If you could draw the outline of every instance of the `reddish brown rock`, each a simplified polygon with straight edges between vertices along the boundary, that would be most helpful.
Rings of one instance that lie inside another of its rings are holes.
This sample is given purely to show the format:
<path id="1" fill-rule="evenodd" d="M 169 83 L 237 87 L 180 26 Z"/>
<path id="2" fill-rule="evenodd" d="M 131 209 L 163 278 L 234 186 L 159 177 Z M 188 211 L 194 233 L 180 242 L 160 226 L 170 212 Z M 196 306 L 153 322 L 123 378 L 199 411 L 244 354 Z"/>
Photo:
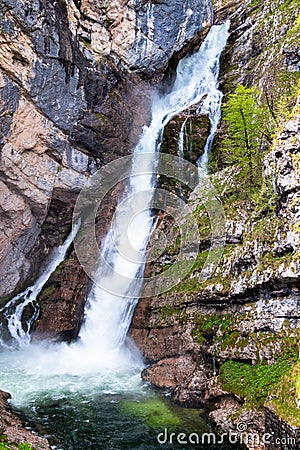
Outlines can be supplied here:
<path id="1" fill-rule="evenodd" d="M 194 350 L 194 343 L 189 333 L 184 326 L 177 326 L 148 329 L 143 329 L 131 328 L 131 336 L 146 359 L 153 361 L 156 361 L 163 358 L 175 357 L 182 354 Z"/>
<path id="2" fill-rule="evenodd" d="M 82 268 L 73 252 L 65 264 L 60 265 L 46 285 L 39 297 L 40 313 L 39 319 L 35 322 L 33 330 L 33 340 L 42 339 L 49 339 L 71 341 L 77 337 L 84 317 L 84 307 L 89 291 L 89 284 L 87 276 Z"/>
<path id="3" fill-rule="evenodd" d="M 196 363 L 191 356 L 187 355 L 177 358 L 171 358 L 162 360 L 155 364 L 149 368 L 145 369 L 142 374 L 142 378 L 146 381 L 150 381 L 152 385 L 162 388 L 174 388 L 185 381 L 194 371 L 196 367 Z"/>
<path id="4" fill-rule="evenodd" d="M 184 405 L 189 406 L 200 406 L 208 403 L 206 398 L 205 398 L 211 378 L 213 374 L 211 369 L 209 366 L 205 365 L 203 361 L 197 364 L 197 369 L 182 383 L 177 385 L 174 391 L 173 396 L 174 400 Z"/>
<path id="5" fill-rule="evenodd" d="M 12 396 L 8 393 L 0 390 L 0 434 L 5 436 L 5 439 L 12 445 L 8 446 L 13 450 L 17 450 L 17 446 L 22 443 L 26 443 L 30 444 L 33 450 L 50 450 L 50 446 L 47 440 L 39 436 L 35 433 L 27 429 L 24 424 L 22 420 L 19 416 L 14 413 L 9 405 L 8 401 Z"/>

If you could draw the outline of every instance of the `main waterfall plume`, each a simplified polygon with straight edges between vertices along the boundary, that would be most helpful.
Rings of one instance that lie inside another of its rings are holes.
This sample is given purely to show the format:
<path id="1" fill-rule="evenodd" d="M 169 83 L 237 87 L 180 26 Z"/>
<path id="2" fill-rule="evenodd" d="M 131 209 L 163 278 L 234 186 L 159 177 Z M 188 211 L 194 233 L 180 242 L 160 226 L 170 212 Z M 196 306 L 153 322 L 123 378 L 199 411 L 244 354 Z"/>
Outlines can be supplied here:
<path id="1" fill-rule="evenodd" d="M 126 191 L 127 199 L 119 204 L 112 226 L 104 242 L 102 249 L 102 254 L 105 261 L 104 266 L 108 264 L 112 269 L 107 277 L 105 269 L 100 266 L 98 270 L 101 278 L 99 283 L 94 285 L 90 295 L 86 312 L 86 322 L 80 335 L 82 344 L 87 348 L 93 348 L 101 352 L 103 358 L 111 351 L 122 346 L 127 335 L 137 298 L 130 295 L 133 283 L 138 283 L 143 272 L 147 254 L 146 250 L 153 227 L 153 219 L 150 206 L 155 188 L 156 179 L 151 174 L 156 163 L 160 142 L 160 137 L 166 124 L 176 115 L 204 99 L 201 113 L 205 107 L 211 121 L 212 127 L 204 153 L 207 156 L 219 117 L 220 105 L 222 96 L 217 87 L 220 54 L 226 44 L 229 22 L 223 25 L 213 27 L 199 51 L 194 55 L 184 58 L 179 64 L 175 81 L 172 91 L 168 94 L 154 100 L 152 110 L 152 120 L 149 126 L 144 128 L 143 134 L 134 152 L 132 172 Z M 136 170 L 140 163 L 139 155 L 146 153 L 153 155 L 142 169 L 140 175 L 135 175 Z M 119 288 L 120 279 L 119 274 L 125 276 L 129 282 L 124 283 L 123 278 L 121 288 Z"/>

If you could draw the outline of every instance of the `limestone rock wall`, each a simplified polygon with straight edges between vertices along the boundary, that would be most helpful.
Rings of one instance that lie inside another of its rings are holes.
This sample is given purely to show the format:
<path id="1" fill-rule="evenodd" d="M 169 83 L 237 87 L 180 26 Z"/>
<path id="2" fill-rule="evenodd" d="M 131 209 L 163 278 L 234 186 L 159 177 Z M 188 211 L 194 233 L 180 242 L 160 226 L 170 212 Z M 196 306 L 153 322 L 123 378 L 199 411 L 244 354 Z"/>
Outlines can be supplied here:
<path id="1" fill-rule="evenodd" d="M 72 1 L 67 3 L 68 13 L 72 32 L 97 59 L 109 55 L 121 61 L 131 70 L 148 77 L 153 76 L 157 78 L 161 72 L 167 68 L 169 61 L 173 54 L 180 52 L 192 40 L 199 38 L 202 29 L 210 25 L 212 17 L 212 7 L 210 2 L 197 0 L 165 2 L 160 1 L 138 0 L 122 1 L 118 0 L 110 2 L 104 1 L 96 2 L 89 0 L 85 1 Z"/>
<path id="2" fill-rule="evenodd" d="M 250 200 L 239 200 L 235 194 L 244 188 L 240 183 L 238 167 L 224 169 L 212 176 L 211 180 L 223 205 L 226 218 L 226 241 L 222 258 L 213 276 L 205 281 L 200 275 L 211 242 L 209 218 L 199 199 L 192 198 L 189 202 L 199 226 L 199 253 L 192 273 L 169 292 L 157 297 L 141 299 L 136 309 L 131 328 L 131 335 L 150 364 L 142 376 L 158 387 L 170 387 L 174 399 L 186 405 L 207 405 L 211 410 L 210 416 L 222 432 L 236 432 L 239 421 L 247 423 L 249 432 L 264 434 L 264 412 L 252 405 L 232 388 L 225 388 L 221 376 L 229 361 L 250 369 L 264 365 L 274 367 L 279 358 L 298 357 L 299 327 L 300 278 L 299 253 L 300 236 L 299 219 L 299 138 L 300 134 L 299 107 L 297 100 L 297 83 L 299 79 L 299 51 L 295 49 L 299 42 L 298 18 L 300 11 L 297 2 L 226 1 L 214 2 L 216 23 L 231 18 L 231 34 L 222 59 L 220 84 L 225 96 L 233 92 L 239 83 L 249 86 L 259 86 L 275 112 L 276 104 L 283 95 L 286 110 L 294 104 L 293 113 L 284 124 L 278 125 L 276 135 L 264 157 L 263 172 L 265 183 L 261 196 L 261 204 L 254 208 Z M 173 223 L 169 223 L 167 215 L 159 224 L 159 228 L 170 235 L 170 245 L 158 259 L 147 268 L 147 275 L 157 275 L 174 263 L 179 250 L 179 236 Z M 226 136 L 221 122 L 213 151 L 222 151 L 222 141 Z M 249 448 L 265 448 L 261 446 L 248 445 Z M 291 404 L 295 406 L 291 387 Z"/>
<path id="3" fill-rule="evenodd" d="M 252 212 L 250 203 L 233 201 L 227 204 L 229 193 L 240 187 L 234 181 L 238 172 L 223 171 L 211 178 L 224 201 L 226 216 L 226 241 L 223 255 L 213 275 L 205 280 L 200 278 L 203 262 L 207 256 L 210 243 L 209 231 L 204 232 L 208 219 L 201 206 L 201 199 L 192 199 L 190 203 L 202 231 L 199 254 L 191 273 L 169 292 L 156 297 L 141 299 L 136 309 L 131 328 L 131 335 L 150 365 L 143 373 L 144 379 L 159 387 L 172 389 L 173 398 L 182 404 L 199 406 L 205 405 L 212 409 L 210 416 L 223 432 L 235 432 L 238 422 L 247 422 L 248 432 L 257 433 L 262 437 L 264 430 L 264 413 L 252 407 L 239 395 L 223 387 L 222 374 L 230 361 L 248 367 L 266 365 L 271 367 L 282 358 L 297 358 L 300 333 L 299 311 L 300 303 L 299 280 L 300 276 L 299 255 L 299 177 L 300 169 L 298 164 L 300 127 L 299 107 L 296 107 L 292 117 L 282 128 L 265 158 L 264 171 L 265 178 L 273 180 L 273 187 L 277 200 L 277 211 L 267 214 L 262 208 Z M 178 249 L 173 247 L 170 252 L 167 248 L 156 262 L 149 264 L 147 275 L 156 275 L 173 263 Z M 172 233 L 169 242 L 177 242 L 176 231 L 161 222 L 160 226 L 163 231 Z M 292 387 L 286 394 L 294 405 Z M 277 399 L 278 394 L 274 391 L 272 398 Z M 264 447 L 247 445 L 251 449 Z"/>

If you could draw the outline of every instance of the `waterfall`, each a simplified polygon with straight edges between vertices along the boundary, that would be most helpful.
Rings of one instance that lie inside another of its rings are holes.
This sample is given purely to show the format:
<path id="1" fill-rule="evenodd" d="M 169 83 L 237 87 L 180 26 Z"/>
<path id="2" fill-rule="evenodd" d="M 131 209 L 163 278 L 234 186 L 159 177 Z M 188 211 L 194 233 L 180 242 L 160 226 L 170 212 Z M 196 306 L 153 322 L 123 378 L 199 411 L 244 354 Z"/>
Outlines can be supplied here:
<path id="1" fill-rule="evenodd" d="M 178 66 L 175 82 L 172 91 L 164 96 L 155 98 L 152 109 L 152 120 L 149 126 L 145 127 L 140 141 L 134 151 L 132 173 L 126 190 L 127 196 L 118 206 L 114 221 L 102 247 L 103 268 L 100 264 L 97 275 L 99 281 L 94 286 L 90 294 L 86 311 L 86 322 L 80 334 L 82 345 L 88 348 L 96 348 L 101 351 L 103 359 L 109 351 L 121 347 L 124 342 L 130 325 L 137 298 L 131 294 L 139 290 L 139 278 L 143 273 L 146 260 L 146 251 L 150 235 L 153 229 L 153 219 L 150 206 L 155 188 L 155 177 L 151 176 L 156 163 L 160 140 L 165 125 L 176 115 L 199 102 L 205 97 L 201 110 L 206 108 L 214 125 L 217 108 L 221 96 L 217 88 L 217 77 L 219 69 L 219 57 L 227 41 L 229 22 L 222 25 L 212 27 L 205 41 L 197 53 L 181 60 Z M 143 171 L 148 174 L 136 175 L 137 169 L 141 172 L 139 155 L 146 153 L 154 155 L 148 160 L 143 159 Z M 107 264 L 113 269 L 107 273 Z M 211 131 L 208 141 L 213 136 Z"/>
<path id="2" fill-rule="evenodd" d="M 218 88 L 218 80 L 220 68 L 220 56 L 227 42 L 229 26 L 229 20 L 225 24 L 218 26 L 213 26 L 207 36 L 204 42 L 197 53 L 180 61 L 177 72 L 177 77 L 174 88 L 180 84 L 185 76 L 187 70 L 192 76 L 197 73 L 196 86 L 194 82 L 189 83 L 188 90 L 195 89 L 195 93 L 199 101 L 202 100 L 202 104 L 197 111 L 198 114 L 208 114 L 210 121 L 210 131 L 206 143 L 203 154 L 198 161 L 198 165 L 200 169 L 206 172 L 209 154 L 213 141 L 221 116 L 221 104 L 223 95 Z M 184 132 L 184 125 L 181 131 Z"/>
<path id="3" fill-rule="evenodd" d="M 95 283 L 91 290 L 85 312 L 86 320 L 80 332 L 80 339 L 70 346 L 62 343 L 45 350 L 43 343 L 39 352 L 37 344 L 31 346 L 30 353 L 34 352 L 34 363 L 38 374 L 96 373 L 141 363 L 140 359 L 127 344 L 126 338 L 141 287 L 141 282 L 147 255 L 146 249 L 155 224 L 151 209 L 151 203 L 155 190 L 156 177 L 152 174 L 157 163 L 161 137 L 165 126 L 173 117 L 202 101 L 201 112 L 205 110 L 209 113 L 212 123 L 216 123 L 221 95 L 217 89 L 217 76 L 219 69 L 219 57 L 227 42 L 229 21 L 221 25 L 212 27 L 198 52 L 181 60 L 178 65 L 175 82 L 171 92 L 162 96 L 156 95 L 152 107 L 152 119 L 149 126 L 145 126 L 139 142 L 134 151 L 130 177 L 126 187 L 124 196 L 119 203 L 110 229 L 101 247 L 102 260 L 106 262 L 98 267 Z M 51 274 L 62 260 L 74 236 L 72 234 L 58 251 L 44 273 L 33 286 L 17 296 L 1 310 L 8 322 L 8 328 L 13 340 L 22 345 L 30 341 L 29 332 L 35 313 L 25 327 L 21 317 L 25 307 L 30 304 L 35 305 L 36 298 Z M 149 154 L 147 161 L 143 157 L 141 166 L 141 155 Z M 212 127 L 208 141 L 212 135 Z M 205 147 L 209 148 L 209 141 Z M 33 363 L 31 360 L 30 371 Z"/>
<path id="4" fill-rule="evenodd" d="M 218 82 L 220 67 L 220 55 L 223 49 L 222 38 L 220 40 L 220 34 L 223 30 L 216 27 L 215 32 L 209 33 L 205 41 L 197 54 L 203 61 L 203 66 L 199 78 L 201 77 L 202 104 L 197 110 L 197 114 L 201 114 L 208 115 L 210 122 L 210 128 L 208 138 L 207 138 L 203 153 L 197 162 L 200 171 L 207 172 L 207 167 L 209 155 L 217 128 L 221 117 L 221 107 L 223 95 L 219 88 Z M 184 140 L 186 136 L 186 129 L 188 118 L 186 118 L 182 124 L 179 136 L 178 147 L 178 153 L 179 157 L 184 158 Z M 190 60 L 190 58 L 186 58 L 179 64 L 186 65 L 186 59 Z M 225 22 L 224 27 L 229 27 L 229 22 Z M 189 130 L 191 135 L 192 130 Z"/>
<path id="5" fill-rule="evenodd" d="M 20 293 L 10 300 L 5 306 L 0 309 L 0 317 L 3 316 L 4 320 L 0 325 L 0 346 L 5 348 L 13 346 L 23 346 L 30 343 L 30 334 L 31 326 L 37 318 L 39 313 L 39 307 L 37 301 L 38 296 L 51 275 L 65 258 L 68 250 L 76 235 L 79 228 L 79 223 L 72 230 L 63 244 L 54 250 L 50 258 L 50 260 L 41 276 L 37 280 L 34 285 L 29 287 L 24 291 Z M 30 316 L 26 318 L 24 312 L 26 307 L 31 307 L 33 311 Z M 8 342 L 4 336 L 8 332 L 10 336 Z"/>
<path id="6" fill-rule="evenodd" d="M 181 128 L 179 136 L 178 145 L 178 155 L 180 158 L 184 158 L 184 144 L 185 134 L 186 124 L 188 119 L 186 118 L 183 122 Z"/>
<path id="7" fill-rule="evenodd" d="M 214 137 L 218 127 L 219 122 L 221 118 L 221 106 L 223 94 L 218 90 L 217 85 L 217 74 L 216 77 L 215 92 L 209 93 L 202 106 L 199 113 L 206 114 L 209 116 L 210 122 L 210 130 L 209 135 L 206 142 L 203 153 L 197 162 L 199 169 L 206 173 L 209 156 L 210 151 L 213 143 Z"/>
<path id="8" fill-rule="evenodd" d="M 204 148 L 204 152 L 197 162 L 199 169 L 205 173 L 207 173 L 207 167 L 209 155 L 213 141 L 221 116 L 221 106 L 223 95 L 218 88 L 219 86 L 218 82 L 220 67 L 220 56 L 224 47 L 220 47 L 220 37 L 217 32 L 208 35 L 204 43 L 202 51 L 209 54 L 209 63 L 206 64 L 202 85 L 204 100 L 202 104 L 198 110 L 198 114 L 208 114 L 210 121 L 210 131 Z M 229 30 L 229 22 L 227 22 L 223 25 Z"/>

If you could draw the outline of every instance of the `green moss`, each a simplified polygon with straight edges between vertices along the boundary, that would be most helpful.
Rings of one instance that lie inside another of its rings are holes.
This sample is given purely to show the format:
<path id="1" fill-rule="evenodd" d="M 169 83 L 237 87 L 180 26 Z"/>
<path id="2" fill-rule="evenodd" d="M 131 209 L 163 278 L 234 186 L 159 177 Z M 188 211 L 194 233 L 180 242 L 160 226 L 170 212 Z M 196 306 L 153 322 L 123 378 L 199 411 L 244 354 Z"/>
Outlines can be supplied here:
<path id="1" fill-rule="evenodd" d="M 249 344 L 249 339 L 247 336 L 246 338 L 242 337 L 241 336 L 239 332 L 235 330 L 225 336 L 223 341 L 221 345 L 221 350 L 225 350 L 228 348 L 236 348 L 239 350 L 246 348 Z"/>
<path id="2" fill-rule="evenodd" d="M 3 436 L 0 436 L 0 450 L 11 450 L 12 448 L 16 448 L 16 444 L 12 443 L 13 442 L 8 441 L 5 435 L 1 435 Z M 20 450 L 32 450 L 32 448 L 31 444 L 27 443 L 21 443 L 17 445 L 17 449 Z"/>
<path id="3" fill-rule="evenodd" d="M 203 315 L 202 313 L 198 313 L 194 318 L 195 327 L 192 331 L 192 336 L 197 343 L 203 343 L 207 340 L 214 338 L 218 329 L 224 333 L 227 333 L 230 329 L 234 322 L 234 318 L 233 318 L 228 315 L 218 315 L 214 314 L 210 315 Z"/>
<path id="4" fill-rule="evenodd" d="M 32 448 L 30 444 L 26 443 L 22 443 L 18 445 L 18 450 L 32 450 Z"/>
<path id="5" fill-rule="evenodd" d="M 252 2 L 250 2 L 249 7 L 250 8 L 259 7 L 261 4 L 261 0 L 252 0 Z"/>
<path id="6" fill-rule="evenodd" d="M 164 323 L 168 323 L 171 321 L 176 321 L 183 324 L 187 323 L 188 319 L 188 315 L 184 306 L 181 307 L 177 306 L 177 307 L 169 305 L 165 305 L 157 310 L 157 312 L 160 316 L 162 320 Z"/>
<path id="7" fill-rule="evenodd" d="M 268 396 L 287 373 L 289 373 L 294 363 L 293 359 L 286 358 L 279 360 L 274 365 L 260 364 L 253 366 L 238 362 L 228 361 L 221 365 L 219 379 L 224 389 L 245 399 L 245 400 L 250 407 L 263 408 L 263 407 Z"/>
<path id="8" fill-rule="evenodd" d="M 45 300 L 49 298 L 55 293 L 56 289 L 56 287 L 54 286 L 49 286 L 45 288 L 42 292 L 43 301 L 44 300 Z"/>
<path id="9" fill-rule="evenodd" d="M 109 119 L 105 114 L 101 113 L 96 113 L 95 115 L 97 118 L 98 119 L 102 121 L 102 122 L 106 122 L 110 120 Z"/>
<path id="10" fill-rule="evenodd" d="M 277 415 L 291 425 L 296 427 L 300 427 L 300 363 L 297 363 L 290 372 L 283 376 L 279 383 L 276 384 L 271 391 L 271 399 L 266 405 L 274 409 Z"/>
<path id="11" fill-rule="evenodd" d="M 134 417 L 143 418 L 149 426 L 156 428 L 161 427 L 170 427 L 180 424 L 180 419 L 176 416 L 171 411 L 163 401 L 157 398 L 152 399 L 147 399 L 143 401 L 136 402 L 130 401 L 126 401 L 122 402 L 122 408 L 125 414 L 130 414 Z"/>

